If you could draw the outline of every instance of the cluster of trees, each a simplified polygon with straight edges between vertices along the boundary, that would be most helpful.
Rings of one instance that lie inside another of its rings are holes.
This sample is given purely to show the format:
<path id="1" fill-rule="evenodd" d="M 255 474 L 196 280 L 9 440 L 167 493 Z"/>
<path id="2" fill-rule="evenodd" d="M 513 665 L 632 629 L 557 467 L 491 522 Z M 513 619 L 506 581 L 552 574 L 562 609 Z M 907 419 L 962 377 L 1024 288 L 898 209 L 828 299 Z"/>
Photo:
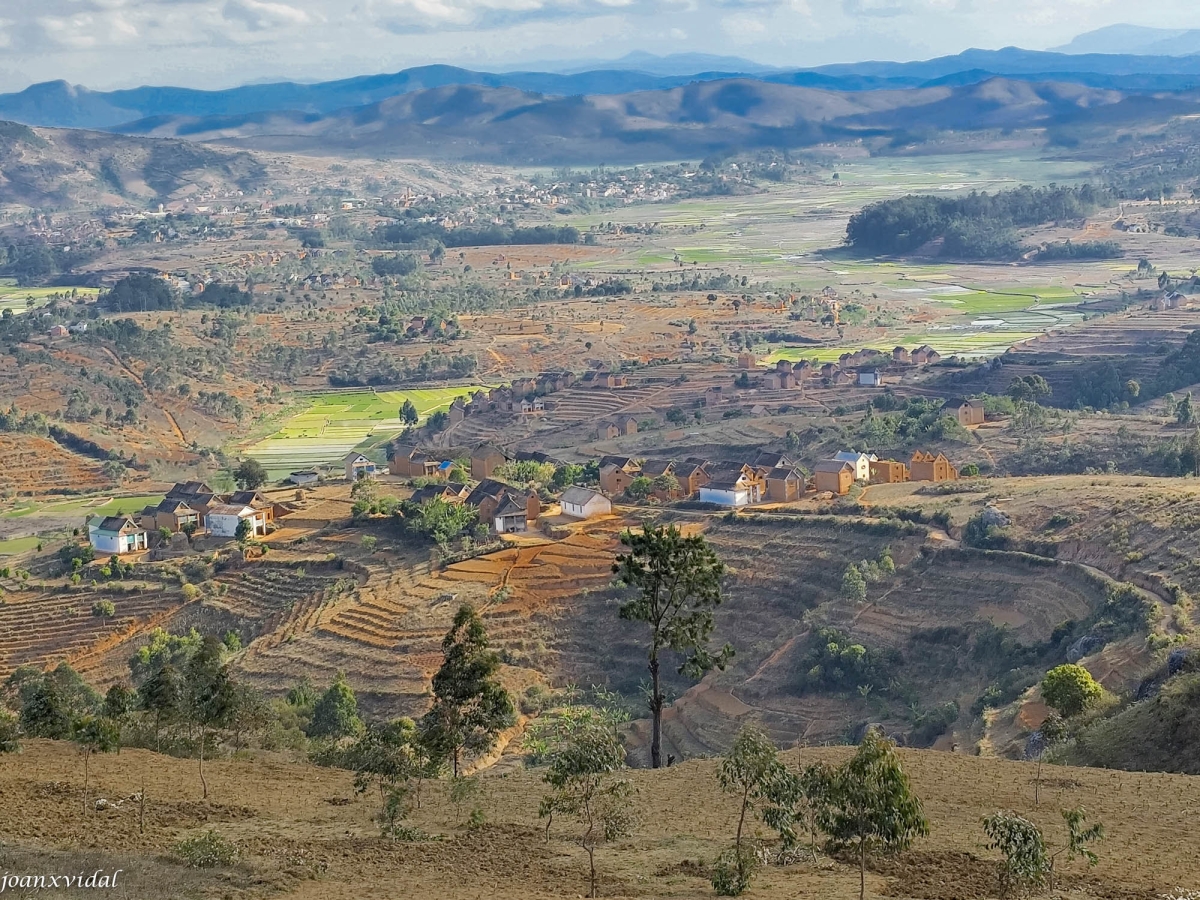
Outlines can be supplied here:
<path id="1" fill-rule="evenodd" d="M 942 401 L 934 398 L 913 397 L 905 401 L 886 391 L 871 402 L 858 429 L 859 436 L 867 447 L 889 448 L 933 441 L 953 441 L 967 444 L 971 436 L 955 417 L 942 412 Z M 876 411 L 886 413 L 879 416 Z"/>
<path id="2" fill-rule="evenodd" d="M 400 222 L 378 226 L 372 236 L 378 245 L 391 247 L 412 245 L 430 247 L 440 243 L 443 247 L 464 247 L 521 244 L 577 244 L 580 239 L 580 232 L 572 226 L 554 226 L 544 225 L 525 227 L 506 225 L 492 225 L 480 227 L 462 227 L 449 229 L 436 222 Z"/>
<path id="3" fill-rule="evenodd" d="M 367 359 L 358 359 L 329 374 L 328 378 L 331 385 L 337 387 L 361 387 L 400 384 L 412 381 L 426 381 L 464 378 L 473 375 L 478 365 L 476 357 L 469 353 L 456 353 L 448 354 L 435 349 L 427 352 L 412 366 L 404 357 L 398 361 L 388 355 L 376 355 Z"/>
<path id="4" fill-rule="evenodd" d="M 1110 195 L 1105 190 L 1088 185 L 1066 187 L 1052 186 L 1045 188 L 1024 187 L 994 194 L 974 193 L 959 197 L 912 195 L 872 203 L 850 218 L 845 241 L 857 251 L 870 254 L 889 255 L 909 253 L 936 239 L 943 239 L 942 254 L 965 259 L 1015 259 L 1028 250 L 1019 241 L 1015 231 L 1051 222 L 1084 218 L 1109 201 Z M 1071 246 L 1069 251 L 1077 259 L 1089 250 L 1105 257 L 1112 251 L 1105 241 Z M 1051 256 L 1068 252 L 1065 247 L 1050 251 Z"/>
<path id="5" fill-rule="evenodd" d="M 811 640 L 809 649 L 798 665 L 796 691 L 801 694 L 815 690 L 837 692 L 867 692 L 885 689 L 891 680 L 890 672 L 895 663 L 896 654 L 871 650 L 833 628 L 821 628 Z"/>
<path id="6" fill-rule="evenodd" d="M 387 254 L 374 257 L 371 262 L 372 271 L 377 275 L 382 276 L 404 277 L 415 273 L 419 266 L 419 259 L 413 254 Z"/>
<path id="7" fill-rule="evenodd" d="M 468 538 L 482 542 L 487 541 L 488 531 L 486 524 L 480 523 L 477 509 L 462 503 L 450 503 L 439 498 L 435 498 L 422 505 L 414 504 L 408 501 L 401 502 L 395 511 L 397 522 L 406 534 L 434 544 L 445 551 L 453 542 Z"/>
<path id="8" fill-rule="evenodd" d="M 13 432 L 44 436 L 48 435 L 48 421 L 43 413 L 21 413 L 14 402 L 7 410 L 0 409 L 0 432 Z"/>

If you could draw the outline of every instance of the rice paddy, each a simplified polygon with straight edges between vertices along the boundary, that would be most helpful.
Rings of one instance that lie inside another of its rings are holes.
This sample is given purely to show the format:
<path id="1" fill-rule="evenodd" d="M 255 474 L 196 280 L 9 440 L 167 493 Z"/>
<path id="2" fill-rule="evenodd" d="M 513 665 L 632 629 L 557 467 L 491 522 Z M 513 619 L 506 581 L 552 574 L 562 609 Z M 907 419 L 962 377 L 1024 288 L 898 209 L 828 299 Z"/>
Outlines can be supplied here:
<path id="1" fill-rule="evenodd" d="M 393 391 L 365 390 L 315 393 L 298 398 L 309 403 L 304 411 L 290 418 L 273 434 L 247 448 L 246 455 L 259 461 L 273 478 L 280 478 L 292 471 L 337 465 L 351 449 L 364 449 L 402 430 L 404 425 L 400 418 L 400 410 L 405 400 L 412 400 L 422 422 L 433 412 L 447 409 L 457 396 L 468 397 L 470 393 L 486 386 L 463 387 Z"/>
<path id="2" fill-rule="evenodd" d="M 95 515 L 106 516 L 138 513 L 148 505 L 157 505 L 163 498 L 163 493 L 116 497 L 106 495 L 101 497 L 75 498 L 51 502 L 24 502 L 1 514 L 5 518 L 13 519 L 35 515 L 44 516 L 67 517 Z"/>
<path id="3" fill-rule="evenodd" d="M 76 287 L 19 287 L 13 279 L 0 279 L 0 311 L 11 310 L 15 315 L 32 308 L 43 305 L 47 299 L 55 295 L 69 294 L 74 290 L 79 297 L 95 297 L 98 293 L 98 288 Z"/>

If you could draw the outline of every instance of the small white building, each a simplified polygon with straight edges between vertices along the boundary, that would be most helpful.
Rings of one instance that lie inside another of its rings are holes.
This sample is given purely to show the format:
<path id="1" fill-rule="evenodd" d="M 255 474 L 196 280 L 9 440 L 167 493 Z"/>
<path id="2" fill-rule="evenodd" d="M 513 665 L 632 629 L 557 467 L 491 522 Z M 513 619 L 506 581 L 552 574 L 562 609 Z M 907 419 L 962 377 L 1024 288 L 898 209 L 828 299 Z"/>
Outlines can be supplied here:
<path id="1" fill-rule="evenodd" d="M 875 387 L 883 385 L 883 377 L 880 371 L 876 369 L 858 371 L 858 385 Z"/>
<path id="2" fill-rule="evenodd" d="M 604 495 L 586 488 L 575 486 L 564 491 L 560 498 L 561 511 L 563 515 L 579 519 L 589 519 L 603 515 L 610 514 L 612 510 L 611 501 Z"/>
<path id="3" fill-rule="evenodd" d="M 306 470 L 304 471 L 293 472 L 289 474 L 288 481 L 296 485 L 301 486 L 309 485 L 318 483 L 320 478 L 319 473 L 314 470 Z"/>
<path id="4" fill-rule="evenodd" d="M 249 506 L 222 504 L 211 508 L 206 517 L 206 523 L 209 533 L 214 536 L 232 538 L 237 537 L 237 527 L 243 519 L 251 522 L 251 534 L 256 537 L 266 535 L 268 510 L 256 510 Z"/>
<path id="5" fill-rule="evenodd" d="M 750 505 L 757 500 L 753 486 L 741 478 L 731 481 L 713 481 L 701 487 L 698 494 L 699 501 L 733 508 L 738 508 Z"/>
<path id="6" fill-rule="evenodd" d="M 344 458 L 345 476 L 348 481 L 354 482 L 364 477 L 375 474 L 377 470 L 376 464 L 364 455 L 353 451 Z"/>
<path id="7" fill-rule="evenodd" d="M 109 516 L 102 519 L 96 518 L 88 521 L 89 542 L 98 554 L 114 554 L 119 555 L 147 550 L 147 531 L 142 528 L 129 516 Z"/>
<path id="8" fill-rule="evenodd" d="M 870 462 L 879 460 L 875 454 L 860 453 L 852 451 L 840 451 L 832 457 L 833 460 L 850 463 L 853 467 L 856 481 L 870 481 Z"/>

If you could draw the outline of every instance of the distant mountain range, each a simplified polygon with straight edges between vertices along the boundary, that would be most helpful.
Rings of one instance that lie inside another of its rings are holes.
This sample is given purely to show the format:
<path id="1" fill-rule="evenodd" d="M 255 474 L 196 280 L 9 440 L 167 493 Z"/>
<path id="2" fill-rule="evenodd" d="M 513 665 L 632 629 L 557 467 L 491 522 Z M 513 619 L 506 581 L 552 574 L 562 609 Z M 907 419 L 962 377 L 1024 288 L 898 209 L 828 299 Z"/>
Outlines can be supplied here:
<path id="1" fill-rule="evenodd" d="M 1200 29 L 1163 29 L 1123 24 L 1119 24 L 1095 30 L 1078 36 L 1066 45 L 1054 49 L 1060 52 L 1071 54 L 1128 54 L 1174 56 L 1200 54 Z"/>
<path id="2" fill-rule="evenodd" d="M 902 143 L 938 133 L 1009 129 L 1103 127 L 1164 121 L 1176 115 L 1200 112 L 1200 103 L 1186 96 L 1149 96 L 1061 83 L 1039 83 L 997 78 L 976 84 L 866 91 L 841 92 L 741 78 L 694 83 L 664 90 L 565 97 L 534 94 L 511 87 L 451 85 L 398 95 L 379 102 L 320 115 L 285 111 L 209 117 L 157 117 L 122 126 L 126 133 L 220 143 L 243 148 L 288 152 L 434 158 L 526 164 L 628 163 L 683 158 L 758 148 L 796 148 L 828 142 L 881 137 Z"/>
<path id="3" fill-rule="evenodd" d="M 957 55 L 916 62 L 864 62 L 795 70 L 776 70 L 738 58 L 685 54 L 663 57 L 635 53 L 602 67 L 570 72 L 519 71 L 492 73 L 440 65 L 411 68 L 393 74 L 371 75 L 311 84 L 288 82 L 249 85 L 221 91 L 149 86 L 101 93 L 60 81 L 34 85 L 19 93 L 0 94 L 0 118 L 31 125 L 145 131 L 144 119 L 293 114 L 322 117 L 351 107 L 364 107 L 408 93 L 451 86 L 472 85 L 562 97 L 609 95 L 673 89 L 692 83 L 735 78 L 845 92 L 980 84 L 996 77 L 1034 82 L 1058 81 L 1127 92 L 1182 91 L 1200 87 L 1200 56 L 1143 56 L 1116 54 L 1053 53 L 1008 48 L 996 51 L 969 50 Z"/>

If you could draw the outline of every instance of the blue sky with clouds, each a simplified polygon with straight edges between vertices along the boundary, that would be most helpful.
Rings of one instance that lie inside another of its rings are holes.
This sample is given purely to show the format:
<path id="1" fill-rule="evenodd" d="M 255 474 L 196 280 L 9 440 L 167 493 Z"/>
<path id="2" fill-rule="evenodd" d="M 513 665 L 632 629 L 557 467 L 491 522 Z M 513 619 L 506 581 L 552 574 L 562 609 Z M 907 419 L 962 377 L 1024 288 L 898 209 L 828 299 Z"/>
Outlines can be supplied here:
<path id="1" fill-rule="evenodd" d="M 655 53 L 700 52 L 742 56 L 771 64 L 797 67 L 869 59 L 905 60 L 954 53 L 969 47 L 997 48 L 1013 44 L 1037 50 L 1065 43 L 1078 33 L 1120 22 L 1170 28 L 1200 28 L 1199 0 L 939 0 L 36 0 L 0 0 L 0 91 L 18 90 L 31 83 L 61 78 L 96 89 L 167 83 L 212 89 L 276 77 L 314 80 L 388 71 L 437 61 L 479 68 L 508 68 L 525 61 L 615 58 L 635 49 Z"/>

